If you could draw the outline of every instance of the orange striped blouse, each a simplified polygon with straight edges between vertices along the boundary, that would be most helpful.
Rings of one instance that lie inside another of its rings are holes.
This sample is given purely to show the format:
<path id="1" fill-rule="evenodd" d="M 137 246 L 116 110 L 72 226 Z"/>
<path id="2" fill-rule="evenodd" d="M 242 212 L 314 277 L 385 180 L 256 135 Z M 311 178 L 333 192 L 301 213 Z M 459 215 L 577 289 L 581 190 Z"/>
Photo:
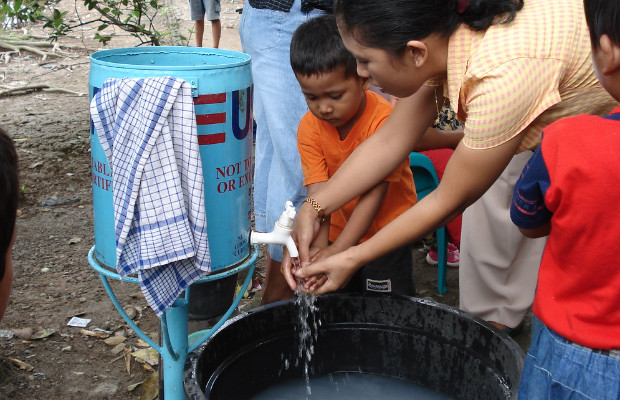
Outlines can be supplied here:
<path id="1" fill-rule="evenodd" d="M 559 118 L 583 113 L 598 114 L 607 114 L 617 103 L 602 87 L 595 76 L 590 54 L 590 41 L 583 11 L 582 0 L 526 0 L 523 8 L 510 24 L 494 24 L 484 32 L 475 32 L 462 25 L 451 36 L 449 42 L 447 79 L 444 83 L 444 90 L 452 105 L 456 105 L 457 118 L 465 124 L 463 143 L 468 147 L 476 149 L 492 148 L 506 142 L 521 132 L 526 133 L 517 152 L 535 148 L 540 142 L 543 128 Z"/>

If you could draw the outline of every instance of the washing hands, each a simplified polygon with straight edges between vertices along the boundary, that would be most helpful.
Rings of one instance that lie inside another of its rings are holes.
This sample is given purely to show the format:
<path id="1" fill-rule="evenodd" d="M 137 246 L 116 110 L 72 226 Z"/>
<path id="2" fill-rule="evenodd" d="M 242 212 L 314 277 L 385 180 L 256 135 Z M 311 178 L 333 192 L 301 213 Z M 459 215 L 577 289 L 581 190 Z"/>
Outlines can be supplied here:
<path id="1" fill-rule="evenodd" d="M 292 257 L 288 273 L 284 272 L 287 270 L 285 261 L 282 263 L 283 267 L 283 272 L 287 281 L 293 290 L 298 290 L 308 294 L 312 293 L 326 282 L 327 279 L 325 274 L 303 277 L 298 275 L 302 271 L 304 267 L 308 267 L 313 262 L 319 260 L 315 257 L 324 249 L 318 248 L 310 248 L 308 252 L 312 255 L 309 261 L 301 261 L 300 257 Z M 293 280 L 295 282 L 295 286 L 290 285 Z M 285 254 L 284 258 L 286 259 L 287 255 Z"/>
<path id="2" fill-rule="evenodd" d="M 282 265 L 282 272 L 288 284 L 292 290 L 299 290 L 306 293 L 321 294 L 340 289 L 348 282 L 355 272 L 363 264 L 358 262 L 356 246 L 351 247 L 341 252 L 335 252 L 336 248 L 328 249 L 327 241 L 319 243 L 316 239 L 321 227 L 319 221 L 316 217 L 316 212 L 308 203 L 304 203 L 297 212 L 293 225 L 291 236 L 296 244 L 300 256 L 292 258 L 285 247 Z"/>
<path id="3" fill-rule="evenodd" d="M 300 256 L 295 263 L 291 262 L 287 264 L 286 260 L 288 256 L 285 251 L 283 266 L 283 272 L 289 285 L 293 291 L 297 289 L 305 293 L 317 294 L 322 294 L 337 290 L 345 286 L 357 269 L 357 263 L 352 261 L 355 257 L 355 246 L 344 251 L 333 254 L 327 255 L 328 251 L 321 254 L 322 249 L 310 248 L 309 253 L 316 257 L 311 257 L 310 261 L 302 261 Z"/>

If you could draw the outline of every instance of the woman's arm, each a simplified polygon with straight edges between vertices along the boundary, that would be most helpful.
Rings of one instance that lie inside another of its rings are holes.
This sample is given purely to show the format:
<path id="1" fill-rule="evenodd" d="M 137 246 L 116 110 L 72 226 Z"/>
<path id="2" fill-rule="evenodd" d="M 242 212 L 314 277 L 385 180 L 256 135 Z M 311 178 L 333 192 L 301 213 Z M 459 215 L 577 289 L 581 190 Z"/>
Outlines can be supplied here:
<path id="1" fill-rule="evenodd" d="M 371 239 L 348 250 L 321 261 L 306 266 L 295 272 L 297 276 L 303 278 L 321 273 L 326 274 L 328 281 L 315 292 L 319 294 L 338 289 L 350 273 L 371 260 L 415 240 L 445 224 L 480 197 L 500 175 L 512 158 L 522 138 L 522 133 L 507 142 L 494 148 L 479 150 L 470 149 L 460 144 L 448 162 L 443 178 L 438 188 L 374 235 Z"/>

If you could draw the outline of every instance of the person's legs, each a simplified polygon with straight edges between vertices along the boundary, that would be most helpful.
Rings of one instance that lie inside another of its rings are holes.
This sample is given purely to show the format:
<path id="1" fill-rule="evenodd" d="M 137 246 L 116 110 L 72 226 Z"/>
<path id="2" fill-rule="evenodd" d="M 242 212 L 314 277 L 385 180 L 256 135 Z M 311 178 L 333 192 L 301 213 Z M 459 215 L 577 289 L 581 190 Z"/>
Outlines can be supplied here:
<path id="1" fill-rule="evenodd" d="M 528 151 L 515 156 L 500 177 L 486 193 L 475 203 L 466 209 L 463 216 L 460 256 L 459 282 L 460 292 L 460 309 L 495 324 L 500 329 L 517 327 L 522 321 L 532 304 L 541 256 L 547 238 L 529 239 L 522 235 L 510 219 L 509 211 L 514 186 L 525 164 L 533 153 Z"/>
<path id="2" fill-rule="evenodd" d="M 203 42 L 204 28 L 204 20 L 196 20 L 194 24 L 195 34 L 195 39 L 196 47 L 202 47 Z"/>
<path id="3" fill-rule="evenodd" d="M 206 9 L 206 19 L 211 22 L 212 38 L 213 42 L 212 43 L 212 48 L 219 48 L 219 46 L 221 35 L 221 30 L 220 11 L 221 9 L 220 0 L 207 0 Z"/>
<path id="4" fill-rule="evenodd" d="M 218 18 L 218 20 L 215 20 L 211 21 L 212 36 L 213 44 L 213 48 L 219 48 L 219 44 L 221 36 L 221 22 Z"/>
<path id="5" fill-rule="evenodd" d="M 305 14 L 300 11 L 300 0 L 296 0 L 289 13 L 264 9 L 255 9 L 246 1 L 239 30 L 243 51 L 252 57 L 252 70 L 254 89 L 254 116 L 257 125 L 255 155 L 254 190 L 253 194 L 254 204 L 255 230 L 262 232 L 270 232 L 283 211 L 287 200 L 291 200 L 298 209 L 306 195 L 303 185 L 303 175 L 296 140 L 296 132 L 300 119 L 307 110 L 307 105 L 289 63 L 289 54 L 290 42 L 294 31 L 302 23 L 309 19 L 322 14 L 316 11 Z M 281 276 L 279 263 L 282 259 L 282 245 L 270 245 L 268 249 L 269 260 L 268 264 L 269 282 L 265 281 L 263 294 L 268 302 L 282 299 L 283 293 L 290 290 Z"/>
<path id="6" fill-rule="evenodd" d="M 284 276 L 280 271 L 281 263 L 276 261 L 272 260 L 268 253 L 266 253 L 266 274 L 261 293 L 261 305 L 269 304 L 278 301 L 293 298 L 294 294 L 286 282 Z"/>
<path id="7" fill-rule="evenodd" d="M 189 0 L 190 14 L 190 19 L 194 21 L 195 39 L 196 47 L 202 47 L 203 38 L 204 32 L 204 18 L 206 11 L 206 6 L 204 2 L 205 0 Z"/>

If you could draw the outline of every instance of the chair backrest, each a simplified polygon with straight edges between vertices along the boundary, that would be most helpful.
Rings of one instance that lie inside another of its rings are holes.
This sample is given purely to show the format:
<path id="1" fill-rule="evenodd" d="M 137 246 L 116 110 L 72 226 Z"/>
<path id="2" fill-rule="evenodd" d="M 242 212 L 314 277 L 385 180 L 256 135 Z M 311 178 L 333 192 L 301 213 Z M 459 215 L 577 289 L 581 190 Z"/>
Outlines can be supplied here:
<path id="1" fill-rule="evenodd" d="M 430 159 L 426 155 L 415 152 L 411 152 L 409 157 L 410 159 L 410 167 L 412 171 L 417 195 L 419 201 L 432 191 L 440 184 L 434 167 Z"/>

